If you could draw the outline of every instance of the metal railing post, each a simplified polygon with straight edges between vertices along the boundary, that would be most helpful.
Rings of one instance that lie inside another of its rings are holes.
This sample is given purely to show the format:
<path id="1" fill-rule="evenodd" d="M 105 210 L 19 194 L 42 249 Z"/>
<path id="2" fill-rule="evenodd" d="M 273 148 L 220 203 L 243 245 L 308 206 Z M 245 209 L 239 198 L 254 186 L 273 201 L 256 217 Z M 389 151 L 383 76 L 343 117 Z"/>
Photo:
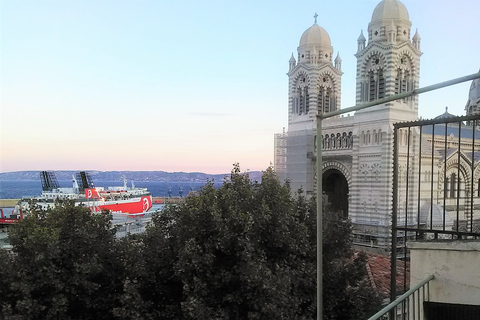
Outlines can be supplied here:
<path id="1" fill-rule="evenodd" d="M 316 159 L 317 198 L 316 200 L 317 204 L 317 320 L 323 320 L 323 238 L 323 202 L 322 195 L 323 191 L 322 180 L 322 164 L 323 166 L 322 157 L 322 116 L 317 114 L 316 133 L 316 146 L 317 150 Z"/>

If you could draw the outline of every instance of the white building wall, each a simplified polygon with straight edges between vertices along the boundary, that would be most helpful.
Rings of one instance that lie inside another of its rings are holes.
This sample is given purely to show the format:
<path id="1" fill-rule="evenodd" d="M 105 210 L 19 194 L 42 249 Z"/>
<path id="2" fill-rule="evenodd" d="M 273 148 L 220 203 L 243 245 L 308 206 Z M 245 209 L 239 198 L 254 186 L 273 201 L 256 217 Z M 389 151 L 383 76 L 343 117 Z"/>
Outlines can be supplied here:
<path id="1" fill-rule="evenodd" d="M 409 242 L 408 245 L 411 251 L 411 274 L 410 283 L 413 285 L 421 281 L 428 275 L 432 274 L 436 277 L 430 282 L 430 301 L 437 302 L 463 304 L 476 305 L 480 305 L 480 274 L 479 270 L 480 252 L 480 240 L 466 240 L 462 241 L 456 240 L 454 241 L 443 241 Z"/>

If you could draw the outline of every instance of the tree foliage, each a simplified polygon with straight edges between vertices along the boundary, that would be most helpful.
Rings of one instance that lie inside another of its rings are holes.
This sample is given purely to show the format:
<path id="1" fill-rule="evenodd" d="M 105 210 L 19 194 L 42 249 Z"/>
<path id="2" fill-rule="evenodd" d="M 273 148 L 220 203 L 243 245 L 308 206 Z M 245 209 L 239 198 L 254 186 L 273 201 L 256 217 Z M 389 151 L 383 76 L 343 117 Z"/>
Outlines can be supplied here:
<path id="1" fill-rule="evenodd" d="M 316 311 L 316 221 L 315 199 L 307 200 L 301 191 L 293 198 L 287 184 L 281 185 L 271 167 L 265 171 L 260 183 L 250 181 L 247 174 L 241 174 L 239 166 L 235 164 L 229 180 L 216 190 L 212 183 L 207 183 L 197 196 L 189 197 L 180 205 L 166 207 L 162 213 L 153 217 L 151 225 L 143 235 L 117 240 L 110 224 L 110 216 L 106 214 L 93 214 L 70 203 L 47 212 L 34 212 L 13 229 L 10 236 L 13 252 L 2 260 L 4 253 L 0 253 L 0 293 L 4 297 L 1 316 L 13 319 L 95 319 L 314 319 Z M 324 219 L 324 297 L 325 319 L 356 319 L 364 317 L 378 300 L 366 281 L 365 256 L 355 253 L 351 247 L 351 225 L 338 214 L 327 210 Z"/>
<path id="2" fill-rule="evenodd" d="M 11 230 L 9 238 L 13 248 L 14 261 L 9 269 L 15 270 L 13 285 L 18 298 L 11 306 L 11 311 L 15 314 L 20 314 L 26 319 L 110 319 L 112 314 L 111 308 L 118 300 L 117 293 L 122 287 L 123 269 L 117 241 L 110 223 L 111 216 L 107 214 L 95 214 L 84 208 L 74 206 L 73 202 L 68 202 L 50 211 L 33 211 Z"/>

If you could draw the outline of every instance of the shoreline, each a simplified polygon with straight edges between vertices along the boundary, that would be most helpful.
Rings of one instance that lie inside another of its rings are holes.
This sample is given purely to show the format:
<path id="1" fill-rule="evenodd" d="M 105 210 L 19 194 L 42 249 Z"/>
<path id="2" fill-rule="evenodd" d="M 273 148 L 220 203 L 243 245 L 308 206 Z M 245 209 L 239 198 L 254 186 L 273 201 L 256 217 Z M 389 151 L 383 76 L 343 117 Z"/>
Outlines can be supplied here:
<path id="1" fill-rule="evenodd" d="M 0 207 L 15 207 L 15 206 L 18 202 L 21 199 L 0 199 Z"/>

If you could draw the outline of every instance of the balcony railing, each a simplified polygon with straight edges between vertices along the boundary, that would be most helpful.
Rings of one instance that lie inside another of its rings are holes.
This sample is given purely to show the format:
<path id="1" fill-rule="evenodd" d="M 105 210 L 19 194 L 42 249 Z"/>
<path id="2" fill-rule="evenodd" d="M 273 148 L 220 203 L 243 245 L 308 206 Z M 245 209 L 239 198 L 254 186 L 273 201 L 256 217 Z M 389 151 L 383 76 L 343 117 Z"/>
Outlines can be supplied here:
<path id="1" fill-rule="evenodd" d="M 401 296 L 371 317 L 368 319 L 371 320 L 383 319 L 395 320 L 399 319 L 404 320 L 424 320 L 423 302 L 429 301 L 429 283 L 435 276 L 430 275 L 406 292 Z"/>

